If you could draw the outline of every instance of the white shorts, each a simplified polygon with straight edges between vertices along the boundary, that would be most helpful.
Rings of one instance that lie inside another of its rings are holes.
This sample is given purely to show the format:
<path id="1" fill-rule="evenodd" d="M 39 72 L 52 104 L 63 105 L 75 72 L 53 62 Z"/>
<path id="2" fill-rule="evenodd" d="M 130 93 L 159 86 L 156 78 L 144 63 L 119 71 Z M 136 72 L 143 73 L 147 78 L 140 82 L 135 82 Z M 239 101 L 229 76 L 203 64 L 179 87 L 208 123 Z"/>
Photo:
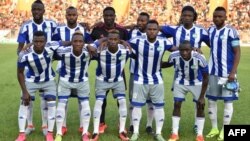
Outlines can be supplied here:
<path id="1" fill-rule="evenodd" d="M 236 92 L 230 91 L 223 87 L 223 85 L 218 84 L 219 78 L 219 77 L 212 75 L 210 75 L 209 78 L 209 86 L 206 96 L 209 100 L 213 100 L 214 101 L 218 100 L 231 101 L 238 100 L 238 92 Z"/>
<path id="2" fill-rule="evenodd" d="M 129 100 L 131 103 L 133 94 L 134 80 L 134 74 L 130 73 L 129 86 Z M 152 103 L 151 99 L 150 98 L 149 96 L 146 101 L 146 103 Z"/>
<path id="3" fill-rule="evenodd" d="M 133 94 L 131 104 L 135 107 L 141 107 L 145 105 L 148 98 L 150 98 L 152 102 L 152 104 L 156 107 L 163 107 L 165 102 L 164 99 L 164 85 L 162 84 L 138 84 L 134 83 Z"/>
<path id="4" fill-rule="evenodd" d="M 125 98 L 125 85 L 123 79 L 122 81 L 112 82 L 107 82 L 96 79 L 95 87 L 96 91 L 96 99 L 105 99 L 106 97 L 106 91 L 111 90 L 112 90 L 113 94 L 113 97 L 116 98 L 122 97 Z"/>
<path id="5" fill-rule="evenodd" d="M 31 97 L 31 99 L 35 99 L 35 94 L 36 92 L 41 90 L 43 91 L 43 95 L 44 99 L 51 98 L 54 100 L 56 100 L 56 84 L 54 80 L 51 81 L 38 83 L 30 82 L 25 82 L 26 87 Z"/>
<path id="6" fill-rule="evenodd" d="M 76 89 L 77 91 L 77 96 L 79 100 L 88 100 L 89 98 L 90 90 L 89 85 L 89 81 L 81 82 L 75 82 L 77 83 L 71 82 L 60 80 L 58 86 L 58 99 L 67 99 L 69 98 L 71 93 L 71 89 Z"/>
<path id="7" fill-rule="evenodd" d="M 185 97 L 188 92 L 191 92 L 193 96 L 193 101 L 197 102 L 200 96 L 201 91 L 202 87 L 201 85 L 191 86 L 182 85 L 178 84 L 174 84 L 174 92 L 173 90 L 174 97 L 174 101 L 178 101 L 180 102 L 185 101 Z"/>

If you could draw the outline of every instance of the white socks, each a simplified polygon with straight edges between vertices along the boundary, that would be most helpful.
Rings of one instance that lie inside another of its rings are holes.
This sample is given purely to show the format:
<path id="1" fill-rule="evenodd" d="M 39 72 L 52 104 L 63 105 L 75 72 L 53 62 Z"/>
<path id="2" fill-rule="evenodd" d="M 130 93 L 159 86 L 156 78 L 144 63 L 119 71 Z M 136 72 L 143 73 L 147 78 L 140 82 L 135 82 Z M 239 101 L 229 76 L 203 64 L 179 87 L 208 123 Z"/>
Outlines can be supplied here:
<path id="1" fill-rule="evenodd" d="M 80 119 L 82 119 L 80 123 L 82 123 L 83 130 L 82 135 L 86 134 L 88 131 L 90 120 L 91 114 L 90 110 L 89 101 L 87 100 L 83 100 L 85 101 L 81 101 L 79 106 L 83 107 L 81 109 Z"/>
<path id="2" fill-rule="evenodd" d="M 32 99 L 29 103 L 28 107 L 27 116 L 27 124 L 29 125 L 33 125 L 33 103 Z"/>
<path id="3" fill-rule="evenodd" d="M 48 109 L 48 130 L 49 132 L 53 132 L 53 130 L 55 122 L 56 107 L 56 101 L 47 101 Z"/>
<path id="4" fill-rule="evenodd" d="M 59 99 L 59 100 L 56 113 L 56 120 L 57 134 L 62 135 L 62 129 L 63 123 L 65 119 L 66 116 L 65 115 L 66 112 L 65 112 L 67 101 L 66 99 L 64 100 Z"/>
<path id="5" fill-rule="evenodd" d="M 176 116 L 172 116 L 172 133 L 178 135 L 179 125 L 180 117 Z"/>
<path id="6" fill-rule="evenodd" d="M 216 101 L 208 100 L 208 112 L 210 120 L 211 120 L 212 128 L 218 128 L 217 121 L 217 102 Z"/>
<path id="7" fill-rule="evenodd" d="M 203 131 L 205 120 L 205 118 L 203 117 L 196 117 L 197 131 L 197 135 L 203 135 Z"/>
<path id="8" fill-rule="evenodd" d="M 20 132 L 25 132 L 26 120 L 27 118 L 28 106 L 25 106 L 21 104 L 19 108 L 18 117 L 19 131 Z"/>
<path id="9" fill-rule="evenodd" d="M 103 99 L 96 99 L 94 110 L 93 115 L 94 120 L 93 118 L 94 124 L 94 133 L 98 134 L 99 132 L 100 117 L 102 111 L 102 107 L 101 109 L 103 103 Z"/>
<path id="10" fill-rule="evenodd" d="M 133 107 L 132 117 L 133 119 L 134 133 L 139 133 L 139 126 L 142 114 L 141 109 L 141 107 Z"/>
<path id="11" fill-rule="evenodd" d="M 156 123 L 156 134 L 161 134 L 162 129 L 164 121 L 165 115 L 163 107 L 159 108 L 155 108 L 153 111 L 156 113 L 154 115 Z"/>
<path id="12" fill-rule="evenodd" d="M 125 128 L 127 114 L 126 99 L 123 97 L 119 99 L 119 98 L 118 96 L 119 108 L 119 116 L 120 114 L 119 123 L 120 121 L 119 125 L 120 123 L 119 127 L 120 125 L 119 129 L 119 133 L 124 132 Z"/>
<path id="13" fill-rule="evenodd" d="M 229 103 L 224 103 L 224 112 L 223 125 L 229 125 L 232 117 L 233 111 L 233 103 L 231 102 Z"/>
<path id="14" fill-rule="evenodd" d="M 152 103 L 147 103 L 147 125 L 145 126 L 149 127 L 148 126 L 152 127 L 152 124 L 154 116 L 154 107 Z"/>
<path id="15" fill-rule="evenodd" d="M 48 122 L 48 109 L 47 102 L 44 98 L 43 96 L 40 96 L 41 103 L 40 104 L 41 112 L 42 120 L 42 124 L 43 128 L 45 126 L 47 126 Z"/>

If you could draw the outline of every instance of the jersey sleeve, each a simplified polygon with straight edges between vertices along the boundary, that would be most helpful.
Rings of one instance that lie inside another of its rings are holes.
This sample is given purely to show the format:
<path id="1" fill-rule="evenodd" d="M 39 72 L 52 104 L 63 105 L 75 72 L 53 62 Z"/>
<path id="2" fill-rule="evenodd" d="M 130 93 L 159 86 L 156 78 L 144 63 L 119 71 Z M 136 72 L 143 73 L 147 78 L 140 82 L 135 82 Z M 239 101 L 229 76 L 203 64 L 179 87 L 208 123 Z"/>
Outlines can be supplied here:
<path id="1" fill-rule="evenodd" d="M 26 24 L 23 24 L 20 29 L 17 40 L 18 43 L 23 43 L 27 42 L 28 38 L 28 33 Z"/>
<path id="2" fill-rule="evenodd" d="M 199 59 L 199 68 L 201 69 L 202 73 L 208 73 L 208 64 L 204 55 L 200 54 L 198 55 Z"/>
<path id="3" fill-rule="evenodd" d="M 87 32 L 85 32 L 84 35 L 84 39 L 85 43 L 92 43 L 93 41 L 93 39 L 92 39 L 90 34 Z"/>
<path id="4" fill-rule="evenodd" d="M 240 46 L 240 40 L 238 31 L 234 28 L 231 28 L 229 32 L 229 39 L 232 46 L 232 47 L 236 47 Z"/>
<path id="5" fill-rule="evenodd" d="M 165 39 L 164 42 L 164 50 L 170 50 L 173 46 L 173 44 L 167 39 Z"/>
<path id="6" fill-rule="evenodd" d="M 162 34 L 163 34 L 167 37 L 174 37 L 175 35 L 176 30 L 177 26 L 163 26 L 161 29 Z"/>
<path id="7" fill-rule="evenodd" d="M 20 52 L 18 56 L 17 67 L 20 68 L 24 68 L 27 64 L 27 63 L 26 59 L 24 55 L 25 53 L 24 52 Z"/>
<path id="8" fill-rule="evenodd" d="M 203 28 L 201 34 L 202 32 L 202 39 L 201 40 L 207 44 L 208 42 L 209 44 L 209 40 L 208 31 Z"/>
<path id="9" fill-rule="evenodd" d="M 56 28 L 53 34 L 52 39 L 54 41 L 60 41 L 61 40 L 59 32 L 59 28 Z"/>

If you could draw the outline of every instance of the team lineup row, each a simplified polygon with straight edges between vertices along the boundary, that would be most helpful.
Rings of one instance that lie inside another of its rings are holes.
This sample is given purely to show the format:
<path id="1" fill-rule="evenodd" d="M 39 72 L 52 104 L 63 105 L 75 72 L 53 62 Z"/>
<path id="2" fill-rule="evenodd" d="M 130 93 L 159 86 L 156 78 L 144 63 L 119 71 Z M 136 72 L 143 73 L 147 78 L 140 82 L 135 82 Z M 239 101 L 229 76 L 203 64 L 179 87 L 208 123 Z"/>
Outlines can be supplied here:
<path id="1" fill-rule="evenodd" d="M 200 26 L 194 24 L 197 15 L 193 7 L 189 6 L 183 7 L 179 26 L 159 26 L 156 20 L 150 20 L 149 15 L 143 12 L 138 16 L 137 25 L 128 31 L 115 23 L 115 10 L 111 7 L 105 8 L 103 12 L 104 23 L 100 23 L 95 26 L 90 35 L 77 21 L 77 8 L 69 7 L 66 12 L 67 25 L 58 26 L 52 21 L 43 19 L 44 9 L 43 3 L 37 0 L 32 5 L 33 20 L 24 23 L 18 37 L 18 56 L 18 78 L 22 93 L 22 101 L 18 112 L 19 135 L 16 141 L 26 141 L 26 135 L 34 130 L 32 119 L 32 100 L 36 91 L 42 90 L 41 106 L 42 112 L 42 125 L 47 141 L 54 141 L 53 130 L 56 121 L 57 132 L 55 140 L 60 141 L 67 130 L 66 122 L 67 104 L 68 99 L 72 93 L 76 93 L 79 101 L 80 127 L 82 134 L 82 140 L 98 140 L 100 134 L 106 129 L 105 118 L 106 97 L 108 90 L 112 90 L 114 97 L 118 100 L 120 118 L 119 119 L 119 136 L 121 140 L 139 140 L 139 125 L 141 117 L 141 107 L 147 103 L 148 108 L 147 132 L 154 133 L 157 141 L 164 141 L 161 132 L 164 121 L 164 89 L 161 71 L 161 67 L 175 67 L 175 78 L 173 83 L 174 105 L 172 120 L 172 131 L 169 140 L 174 141 L 179 139 L 178 135 L 181 104 L 187 92 L 192 92 L 196 104 L 196 110 L 195 129 L 197 129 L 197 141 L 204 141 L 203 137 L 205 93 L 209 84 L 207 93 L 209 117 L 212 124 L 212 129 L 206 137 L 211 138 L 219 135 L 218 140 L 223 140 L 224 136 L 223 128 L 219 131 L 217 125 L 217 107 L 216 100 L 223 99 L 225 104 L 223 125 L 230 124 L 233 111 L 233 101 L 238 99 L 237 92 L 236 73 L 240 58 L 239 34 L 233 27 L 225 24 L 226 16 L 226 10 L 222 7 L 215 8 L 213 19 L 215 25 L 206 30 Z M 89 122 L 91 115 L 88 98 L 89 94 L 89 88 L 87 71 L 90 59 L 96 59 L 98 63 L 96 74 L 96 100 L 93 112 L 94 130 L 91 138 L 88 132 Z M 130 103 L 129 107 L 130 125 L 129 131 L 133 133 L 129 139 L 125 128 L 127 113 L 127 107 L 125 95 L 125 87 L 123 75 L 123 70 L 128 57 L 131 61 L 130 68 Z M 54 80 L 55 74 L 51 67 L 52 59 L 60 59 L 59 72 L 60 78 L 57 92 Z M 211 54 L 208 64 L 205 58 L 200 52 L 201 42 L 205 42 L 211 48 Z M 162 62 L 162 57 L 165 51 L 172 51 L 167 62 Z M 24 45 L 31 42 L 34 44 L 27 50 L 21 51 Z M 152 128 L 153 117 L 155 118 L 156 126 L 155 134 Z M 169 40 L 165 37 L 173 37 L 173 45 Z M 58 97 L 58 103 L 56 109 L 56 93 Z M 86 45 L 94 40 L 94 44 Z M 26 120 L 28 125 L 25 130 Z M 61 41 L 71 41 L 66 43 Z"/>

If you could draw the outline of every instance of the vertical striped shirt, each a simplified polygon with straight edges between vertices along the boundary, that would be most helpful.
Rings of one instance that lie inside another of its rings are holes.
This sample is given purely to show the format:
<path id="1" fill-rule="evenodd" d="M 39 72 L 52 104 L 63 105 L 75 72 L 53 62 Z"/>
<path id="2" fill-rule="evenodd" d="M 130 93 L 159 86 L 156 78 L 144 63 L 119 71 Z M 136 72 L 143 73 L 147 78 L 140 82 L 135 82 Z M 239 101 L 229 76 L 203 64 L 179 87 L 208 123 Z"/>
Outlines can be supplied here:
<path id="1" fill-rule="evenodd" d="M 129 41 L 133 49 L 133 53 L 134 53 L 136 57 L 135 61 L 134 76 L 134 83 L 143 84 L 159 84 L 163 83 L 163 81 L 161 71 L 161 61 L 165 51 L 170 49 L 172 48 L 172 44 L 168 39 L 160 37 L 157 37 L 155 42 L 151 43 L 148 41 L 146 36 L 141 36 L 133 38 Z"/>
<path id="2" fill-rule="evenodd" d="M 201 43 L 203 42 L 208 43 L 209 41 L 209 39 L 207 31 L 202 27 L 194 24 L 192 28 L 190 29 L 184 29 L 186 28 L 182 25 L 178 26 L 163 26 L 162 28 L 162 32 L 167 35 L 171 35 L 173 38 L 173 45 L 177 47 L 179 47 L 180 43 L 181 43 L 185 40 L 191 41 L 190 42 L 192 47 L 199 48 L 201 47 Z"/>
<path id="3" fill-rule="evenodd" d="M 176 76 L 175 80 L 175 84 L 188 85 L 201 85 L 202 83 L 202 73 L 208 73 L 208 64 L 204 56 L 205 55 L 202 55 L 197 52 L 192 51 L 191 54 L 191 58 L 188 60 L 187 61 L 182 58 L 180 52 L 178 51 L 174 51 L 176 52 L 171 53 L 169 57 L 168 62 L 174 64 L 175 70 L 175 76 Z"/>
<path id="4" fill-rule="evenodd" d="M 33 39 L 33 33 L 37 31 L 41 31 L 45 32 L 46 38 L 48 42 L 52 40 L 52 37 L 56 27 L 56 23 L 54 21 L 50 20 L 44 20 L 41 24 L 37 24 L 32 20 L 28 20 L 30 21 L 25 22 L 20 29 L 17 40 L 18 43 L 31 43 Z"/>
<path id="5" fill-rule="evenodd" d="M 80 56 L 75 56 L 73 52 L 73 46 L 64 47 L 60 47 L 57 49 L 57 53 L 60 57 L 62 62 L 62 64 L 60 72 L 60 80 L 71 82 L 83 82 L 88 81 L 88 72 L 87 74 L 89 63 L 90 57 L 88 51 L 86 50 L 86 46 L 88 45 L 85 45 Z"/>
<path id="6" fill-rule="evenodd" d="M 48 42 L 45 46 L 44 50 L 41 54 L 37 54 L 34 50 L 34 46 L 31 46 L 31 49 L 27 52 L 20 52 L 18 61 L 17 66 L 18 64 L 18 68 L 24 68 L 26 67 L 27 69 L 25 77 L 25 80 L 29 82 L 33 82 L 37 83 L 42 82 L 46 82 L 52 80 L 54 80 L 55 74 L 52 68 L 52 58 L 55 51 L 60 45 L 59 42 Z"/>
<path id="7" fill-rule="evenodd" d="M 112 82 L 123 81 L 123 75 L 122 77 L 123 70 L 125 66 L 127 60 L 130 54 L 130 51 L 120 44 L 118 44 L 118 49 L 116 53 L 111 53 L 107 48 L 103 50 L 99 53 L 97 58 L 98 64 L 96 71 L 96 73 L 97 79 L 103 81 L 108 82 Z"/>
<path id="8" fill-rule="evenodd" d="M 55 31 L 52 39 L 56 41 L 71 41 L 72 37 L 72 35 L 76 32 L 74 31 L 79 31 L 77 30 L 81 31 L 84 36 L 84 41 L 87 42 L 91 42 L 92 40 L 88 32 L 87 33 L 84 27 L 83 28 L 80 24 L 76 24 L 78 25 L 74 28 L 70 28 L 66 25 L 62 25 L 57 27 Z"/>
<path id="9" fill-rule="evenodd" d="M 134 38 L 138 36 L 146 36 L 146 32 L 142 33 L 144 32 L 142 32 L 138 29 L 134 29 L 129 32 L 129 37 L 130 39 Z M 130 58 L 130 73 L 134 74 L 132 73 L 134 73 L 135 61 L 133 58 Z M 164 35 L 160 32 L 159 31 L 158 36 L 163 37 L 165 37 L 165 35 Z"/>
<path id="10" fill-rule="evenodd" d="M 238 34 L 237 30 L 229 25 L 225 25 L 224 27 L 218 30 L 217 30 L 215 26 L 210 27 L 208 31 L 210 40 L 211 50 L 209 62 L 209 72 L 211 75 L 215 75 L 221 77 L 228 77 L 229 74 L 233 67 L 234 60 L 235 58 L 233 48 L 235 47 L 239 47 L 240 45 L 239 32 Z"/>

